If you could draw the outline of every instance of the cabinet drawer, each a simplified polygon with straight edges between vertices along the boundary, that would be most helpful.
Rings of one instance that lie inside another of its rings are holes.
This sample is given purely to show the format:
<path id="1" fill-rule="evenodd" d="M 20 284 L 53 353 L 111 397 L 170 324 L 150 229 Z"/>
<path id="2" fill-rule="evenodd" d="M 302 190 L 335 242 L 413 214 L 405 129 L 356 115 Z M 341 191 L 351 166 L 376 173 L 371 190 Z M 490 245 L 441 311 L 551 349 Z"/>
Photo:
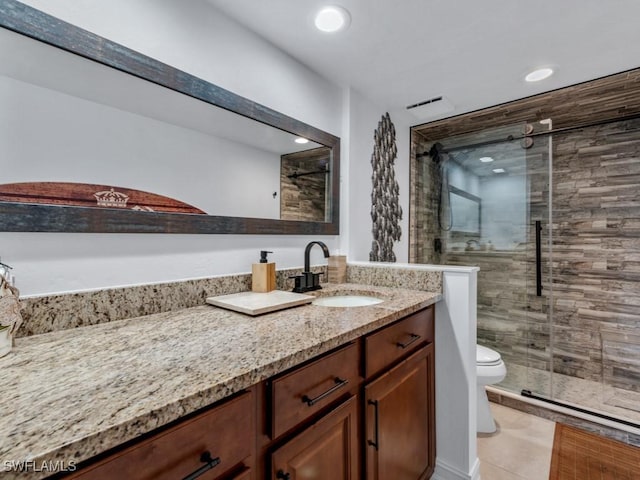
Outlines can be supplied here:
<path id="1" fill-rule="evenodd" d="M 123 478 L 130 480 L 139 479 L 159 480 L 164 479 L 174 480 L 186 477 L 207 464 L 200 458 L 205 452 L 209 452 L 211 458 L 217 465 L 203 472 L 199 480 L 214 480 L 224 473 L 232 473 L 230 469 L 236 468 L 244 473 L 248 465 L 242 466 L 244 459 L 252 458 L 255 441 L 255 408 L 253 391 L 249 391 L 227 402 L 146 439 L 78 472 L 70 478 L 92 480 Z M 239 478 L 250 478 L 241 474 Z"/>
<path id="2" fill-rule="evenodd" d="M 416 313 L 365 337 L 365 376 L 370 377 L 427 342 L 433 342 L 434 336 L 434 308 L 430 307 Z"/>
<path id="3" fill-rule="evenodd" d="M 359 383 L 359 352 L 358 343 L 354 343 L 273 380 L 271 386 L 271 397 L 272 413 L 271 432 L 272 438 L 276 438 L 342 396 Z"/>

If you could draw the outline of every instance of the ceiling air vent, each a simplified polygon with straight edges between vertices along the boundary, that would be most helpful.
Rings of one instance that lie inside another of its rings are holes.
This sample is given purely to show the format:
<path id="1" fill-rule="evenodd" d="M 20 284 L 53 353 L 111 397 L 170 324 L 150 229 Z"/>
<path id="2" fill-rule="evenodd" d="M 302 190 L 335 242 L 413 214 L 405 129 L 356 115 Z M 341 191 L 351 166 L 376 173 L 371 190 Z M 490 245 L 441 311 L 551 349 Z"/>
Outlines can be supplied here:
<path id="1" fill-rule="evenodd" d="M 425 105 L 440 101 L 442 101 L 443 97 L 439 96 L 440 97 L 435 97 L 431 99 L 420 102 L 406 107 L 408 110 L 416 108 Z"/>
<path id="2" fill-rule="evenodd" d="M 416 116 L 420 120 L 424 120 L 454 111 L 454 106 L 445 96 L 438 96 L 430 99 L 426 100 L 407 106 L 406 109 Z"/>

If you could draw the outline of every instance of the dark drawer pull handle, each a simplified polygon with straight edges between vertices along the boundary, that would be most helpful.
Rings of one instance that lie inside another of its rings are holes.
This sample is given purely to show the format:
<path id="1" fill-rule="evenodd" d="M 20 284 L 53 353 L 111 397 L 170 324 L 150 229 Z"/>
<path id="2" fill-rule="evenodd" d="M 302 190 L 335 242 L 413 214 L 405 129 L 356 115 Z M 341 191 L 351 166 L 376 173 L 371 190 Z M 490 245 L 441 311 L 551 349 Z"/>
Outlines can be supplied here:
<path id="1" fill-rule="evenodd" d="M 280 470 L 277 471 L 276 476 L 277 479 L 285 480 L 289 480 L 290 478 L 290 474 L 280 469 Z"/>
<path id="2" fill-rule="evenodd" d="M 374 447 L 377 451 L 379 448 L 379 432 L 378 428 L 379 420 L 378 400 L 368 400 L 368 405 L 374 406 L 374 417 L 375 421 L 374 428 L 375 441 L 369 440 L 367 442 L 368 445 Z"/>
<path id="3" fill-rule="evenodd" d="M 405 343 L 397 342 L 396 345 L 400 348 L 404 349 L 406 348 L 421 338 L 421 336 L 420 335 L 411 333 L 412 334 L 409 334 L 411 339 L 407 342 Z"/>
<path id="4" fill-rule="evenodd" d="M 311 398 L 306 395 L 302 396 L 302 401 L 308 405 L 308 406 L 312 406 L 321 400 L 325 398 L 344 386 L 349 383 L 347 379 L 342 379 L 338 377 L 335 377 L 334 380 L 336 384 L 328 390 L 317 396 L 318 397 Z"/>
<path id="5" fill-rule="evenodd" d="M 217 465 L 221 463 L 220 457 L 212 458 L 210 451 L 206 451 L 201 454 L 200 459 L 201 462 L 205 463 L 205 464 L 190 474 L 186 476 L 183 480 L 193 480 L 210 470 L 217 466 Z"/>

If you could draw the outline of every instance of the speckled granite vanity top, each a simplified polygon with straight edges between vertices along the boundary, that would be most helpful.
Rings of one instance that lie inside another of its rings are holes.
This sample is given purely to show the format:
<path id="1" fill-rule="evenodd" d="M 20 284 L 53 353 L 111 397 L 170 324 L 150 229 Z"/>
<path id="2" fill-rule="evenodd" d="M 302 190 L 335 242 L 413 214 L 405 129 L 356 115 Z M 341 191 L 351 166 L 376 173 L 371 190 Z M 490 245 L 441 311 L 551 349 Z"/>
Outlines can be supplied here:
<path id="1" fill-rule="evenodd" d="M 38 335 L 18 339 L 13 352 L 0 360 L 0 461 L 81 461 L 248 387 L 282 371 L 440 300 L 441 294 L 422 291 L 342 284 L 328 285 L 318 293 L 322 295 L 336 295 L 352 291 L 384 298 L 384 302 L 376 305 L 354 308 L 336 308 L 308 305 L 255 317 L 204 305 L 187 309 Z"/>

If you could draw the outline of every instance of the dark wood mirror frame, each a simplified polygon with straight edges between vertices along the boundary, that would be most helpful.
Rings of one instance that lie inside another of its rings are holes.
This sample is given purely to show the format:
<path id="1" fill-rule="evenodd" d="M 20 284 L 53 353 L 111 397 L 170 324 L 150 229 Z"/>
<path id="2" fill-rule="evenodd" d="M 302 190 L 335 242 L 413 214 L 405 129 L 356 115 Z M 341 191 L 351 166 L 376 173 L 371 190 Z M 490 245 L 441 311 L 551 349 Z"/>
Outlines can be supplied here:
<path id="1" fill-rule="evenodd" d="M 257 121 L 308 139 L 332 149 L 330 222 L 314 222 L 188 214 L 145 212 L 139 211 L 7 202 L 0 202 L 0 231 L 27 232 L 134 233 L 229 234 L 254 234 L 337 235 L 339 231 L 339 197 L 340 139 L 335 136 L 240 96 L 213 84 L 68 23 L 14 0 L 0 0 L 0 26 L 4 28 L 181 93 Z"/>

